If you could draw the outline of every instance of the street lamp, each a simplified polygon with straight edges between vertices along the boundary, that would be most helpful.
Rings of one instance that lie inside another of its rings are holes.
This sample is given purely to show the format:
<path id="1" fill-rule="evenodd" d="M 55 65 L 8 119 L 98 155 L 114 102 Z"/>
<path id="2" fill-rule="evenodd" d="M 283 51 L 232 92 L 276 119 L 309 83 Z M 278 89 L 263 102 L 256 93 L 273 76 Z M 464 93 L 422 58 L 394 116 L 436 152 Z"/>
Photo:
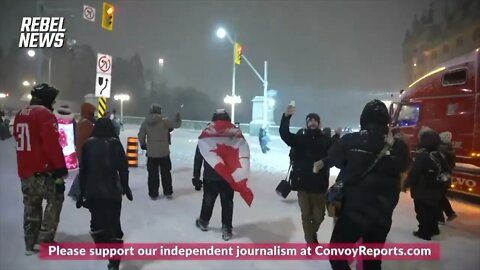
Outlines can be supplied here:
<path id="1" fill-rule="evenodd" d="M 162 67 L 163 69 L 164 63 L 164 59 L 163 58 L 159 58 L 158 62 L 161 68 Z"/>
<path id="2" fill-rule="evenodd" d="M 121 117 L 121 121 L 123 124 L 123 103 L 124 101 L 128 101 L 130 100 L 130 96 L 127 94 L 118 94 L 114 96 L 114 100 L 120 100 L 121 105 L 120 110 L 121 110 L 121 114 L 120 119 Z"/>
<path id="3" fill-rule="evenodd" d="M 0 99 L 3 99 L 8 97 L 8 94 L 4 93 L 0 93 Z"/>
<path id="4" fill-rule="evenodd" d="M 226 30 L 222 27 L 218 29 L 216 33 L 217 37 L 220 37 L 218 38 L 223 39 L 226 35 L 227 34 Z"/>
<path id="5" fill-rule="evenodd" d="M 229 104 L 239 104 L 243 101 L 242 100 L 240 96 L 235 96 L 237 95 L 233 96 L 227 95 L 224 99 L 224 103 Z"/>
<path id="6" fill-rule="evenodd" d="M 243 52 L 241 58 L 245 60 L 245 61 L 257 76 L 263 84 L 264 88 L 263 112 L 263 127 L 265 128 L 267 125 L 267 117 L 268 103 L 267 90 L 268 86 L 267 73 L 267 61 L 264 62 L 264 76 L 262 77 L 253 66 Z M 233 46 L 233 65 L 232 88 L 232 97 L 235 97 L 235 75 L 236 69 L 235 56 L 236 52 L 235 51 L 235 47 L 236 41 L 233 40 L 228 33 L 223 27 L 217 28 L 216 34 L 218 38 L 223 39 L 226 37 Z M 234 119 L 235 115 L 235 103 L 231 103 L 232 115 L 231 120 L 232 118 L 232 123 L 235 123 Z"/>
<path id="7" fill-rule="evenodd" d="M 30 83 L 27 81 L 23 81 L 22 85 L 23 83 L 23 86 L 29 87 L 27 86 L 30 86 Z"/>
<path id="8" fill-rule="evenodd" d="M 51 61 L 52 63 L 51 57 L 48 57 L 48 83 L 51 84 Z M 34 50 L 29 50 L 28 49 L 27 54 L 29 57 L 34 58 L 36 54 Z"/>
<path id="9" fill-rule="evenodd" d="M 234 41 L 223 27 L 219 27 L 221 28 L 217 29 L 216 34 L 218 38 L 223 39 L 227 37 L 229 41 L 233 46 L 233 60 L 232 79 L 232 83 L 231 96 L 233 97 L 237 96 L 235 94 L 235 79 L 236 73 L 235 52 L 235 41 Z M 237 103 L 232 102 L 231 105 L 231 122 L 235 124 L 235 104 Z"/>

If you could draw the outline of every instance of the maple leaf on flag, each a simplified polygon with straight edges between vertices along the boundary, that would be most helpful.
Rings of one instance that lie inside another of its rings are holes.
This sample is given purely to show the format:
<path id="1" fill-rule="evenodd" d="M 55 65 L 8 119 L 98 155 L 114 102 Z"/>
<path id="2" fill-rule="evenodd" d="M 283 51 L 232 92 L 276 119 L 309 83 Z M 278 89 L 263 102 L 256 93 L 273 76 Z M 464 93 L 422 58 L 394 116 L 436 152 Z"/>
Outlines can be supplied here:
<path id="1" fill-rule="evenodd" d="M 222 159 L 224 164 L 230 169 L 231 169 L 233 173 L 236 169 L 241 168 L 239 152 L 239 149 L 225 144 L 217 144 L 217 148 L 210 151 L 215 153 Z"/>

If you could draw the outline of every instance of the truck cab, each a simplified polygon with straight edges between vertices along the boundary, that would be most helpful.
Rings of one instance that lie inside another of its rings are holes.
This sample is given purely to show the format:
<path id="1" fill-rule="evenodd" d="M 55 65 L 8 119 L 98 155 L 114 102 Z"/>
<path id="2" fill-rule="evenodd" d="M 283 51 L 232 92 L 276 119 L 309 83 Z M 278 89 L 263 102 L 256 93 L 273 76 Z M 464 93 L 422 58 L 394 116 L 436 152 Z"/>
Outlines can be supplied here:
<path id="1" fill-rule="evenodd" d="M 455 192 L 463 193 L 480 198 L 480 88 L 479 84 L 480 74 L 480 53 L 478 49 L 469 54 L 453 59 L 437 67 L 414 82 L 400 95 L 400 101 L 391 103 L 390 110 L 392 121 L 391 125 L 395 134 L 400 133 L 414 152 L 418 144 L 418 133 L 422 127 L 429 127 L 440 133 L 446 131 L 452 132 L 452 143 L 456 153 L 456 165 L 452 179 L 451 190 Z"/>

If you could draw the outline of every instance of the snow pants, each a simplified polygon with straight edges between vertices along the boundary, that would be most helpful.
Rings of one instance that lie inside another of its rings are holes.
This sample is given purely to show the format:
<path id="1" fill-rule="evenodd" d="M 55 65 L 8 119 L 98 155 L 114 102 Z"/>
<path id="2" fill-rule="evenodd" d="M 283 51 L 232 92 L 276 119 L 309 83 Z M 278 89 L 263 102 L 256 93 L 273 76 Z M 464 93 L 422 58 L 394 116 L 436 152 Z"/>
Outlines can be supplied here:
<path id="1" fill-rule="evenodd" d="M 26 249 L 31 250 L 36 243 L 49 243 L 53 242 L 57 229 L 64 199 L 64 194 L 60 192 L 56 192 L 55 185 L 55 179 L 48 174 L 36 174 L 28 178 L 21 180 L 21 187 L 23 195 L 24 213 L 24 234 Z M 43 212 L 42 206 L 43 200 L 47 200 L 47 204 Z"/>

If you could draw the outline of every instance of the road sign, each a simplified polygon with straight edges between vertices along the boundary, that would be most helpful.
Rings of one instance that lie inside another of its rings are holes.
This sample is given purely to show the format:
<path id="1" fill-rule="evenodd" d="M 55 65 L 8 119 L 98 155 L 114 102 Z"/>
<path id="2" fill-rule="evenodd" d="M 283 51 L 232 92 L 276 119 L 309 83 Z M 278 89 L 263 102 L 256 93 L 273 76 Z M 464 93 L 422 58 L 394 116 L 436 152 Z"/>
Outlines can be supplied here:
<path id="1" fill-rule="evenodd" d="M 92 7 L 87 5 L 84 5 L 83 8 L 83 18 L 86 20 L 93 22 L 95 21 L 95 8 Z"/>
<path id="2" fill-rule="evenodd" d="M 97 73 L 109 74 L 110 76 L 112 69 L 112 58 L 111 56 L 106 54 L 102 54 L 98 53 L 97 56 Z"/>
<path id="3" fill-rule="evenodd" d="M 99 97 L 103 97 L 110 98 L 111 88 L 111 75 L 99 73 L 97 73 L 95 85 L 95 96 Z"/>

